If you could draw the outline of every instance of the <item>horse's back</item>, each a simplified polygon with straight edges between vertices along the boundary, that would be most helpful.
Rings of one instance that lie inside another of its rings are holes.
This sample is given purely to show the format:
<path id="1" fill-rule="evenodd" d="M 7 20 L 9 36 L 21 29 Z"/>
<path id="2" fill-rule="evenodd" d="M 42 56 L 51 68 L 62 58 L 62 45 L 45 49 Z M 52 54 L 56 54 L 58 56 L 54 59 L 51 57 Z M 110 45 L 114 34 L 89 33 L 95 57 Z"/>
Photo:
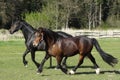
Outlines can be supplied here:
<path id="1" fill-rule="evenodd" d="M 71 35 L 61 31 L 57 31 L 57 33 L 65 38 L 68 38 L 73 36 Z"/>

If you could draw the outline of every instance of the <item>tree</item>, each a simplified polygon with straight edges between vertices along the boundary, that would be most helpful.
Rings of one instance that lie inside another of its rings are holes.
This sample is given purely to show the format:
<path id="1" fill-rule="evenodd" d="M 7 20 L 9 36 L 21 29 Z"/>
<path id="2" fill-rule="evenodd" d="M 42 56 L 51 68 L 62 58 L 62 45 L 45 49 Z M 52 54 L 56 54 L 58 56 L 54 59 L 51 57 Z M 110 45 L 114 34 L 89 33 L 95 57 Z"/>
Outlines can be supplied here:
<path id="1" fill-rule="evenodd" d="M 77 15 L 80 10 L 79 6 L 78 3 L 79 5 L 79 0 L 60 0 L 58 1 L 59 5 L 59 9 L 58 7 L 59 11 L 58 9 L 59 14 L 59 18 L 58 18 L 60 22 L 59 24 L 63 24 L 60 26 L 63 26 L 63 28 L 67 28 L 66 29 L 70 27 L 69 24 L 70 21 L 75 21 L 72 19 L 74 19 L 79 15 Z"/>
<path id="2" fill-rule="evenodd" d="M 103 1 L 102 10 L 103 8 L 102 14 L 103 14 L 102 18 L 103 22 L 112 27 L 119 27 L 120 23 L 120 0 L 105 0 Z"/>
<path id="3" fill-rule="evenodd" d="M 84 28 L 91 29 L 99 27 L 97 26 L 101 27 L 102 24 L 109 24 L 109 26 L 118 26 L 119 28 L 120 18 L 120 0 L 3 0 L 1 1 L 0 2 L 0 28 L 10 29 L 8 28 L 10 27 L 12 20 L 13 20 L 17 18 L 25 19 L 32 22 L 32 24 L 36 25 L 37 26 L 45 26 L 51 28 L 57 29 L 73 27 L 76 28 Z M 25 15 L 31 15 L 30 18 L 32 15 L 32 19 L 28 19 L 28 16 Z"/>
<path id="4" fill-rule="evenodd" d="M 28 12 L 35 12 L 39 10 L 40 11 L 42 7 L 42 2 L 44 1 L 40 0 L 4 0 L 0 1 L 0 28 L 9 29 L 13 19 L 14 21 L 16 18 L 20 18 L 21 19 L 25 18 L 25 13 Z"/>

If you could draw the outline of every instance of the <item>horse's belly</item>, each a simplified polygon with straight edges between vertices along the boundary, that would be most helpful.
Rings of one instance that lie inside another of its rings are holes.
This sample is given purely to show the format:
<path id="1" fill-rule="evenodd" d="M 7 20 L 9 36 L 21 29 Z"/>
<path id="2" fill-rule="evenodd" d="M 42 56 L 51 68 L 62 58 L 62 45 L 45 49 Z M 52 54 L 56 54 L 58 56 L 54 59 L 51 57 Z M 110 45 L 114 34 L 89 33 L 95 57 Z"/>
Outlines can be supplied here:
<path id="1" fill-rule="evenodd" d="M 64 51 L 64 56 L 73 56 L 79 53 L 79 51 L 77 50 L 67 50 L 69 51 Z"/>
<path id="2" fill-rule="evenodd" d="M 67 55 L 71 55 L 75 54 L 78 50 L 78 47 L 75 42 L 71 41 L 71 42 L 64 43 L 64 45 L 62 45 L 62 49 L 64 54 Z"/>

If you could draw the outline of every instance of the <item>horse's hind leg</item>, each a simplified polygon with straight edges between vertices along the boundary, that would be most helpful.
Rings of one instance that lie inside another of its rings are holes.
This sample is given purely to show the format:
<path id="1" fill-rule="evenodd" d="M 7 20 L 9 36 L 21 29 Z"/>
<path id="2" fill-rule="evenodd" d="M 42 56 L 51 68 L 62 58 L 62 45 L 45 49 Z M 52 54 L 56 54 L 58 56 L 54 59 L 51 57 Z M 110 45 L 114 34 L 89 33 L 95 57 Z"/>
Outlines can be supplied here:
<path id="1" fill-rule="evenodd" d="M 91 53 L 87 55 L 88 57 L 94 65 L 94 66 L 96 70 L 96 74 L 99 74 L 100 72 L 99 66 L 97 64 L 94 57 L 93 57 Z"/>
<path id="2" fill-rule="evenodd" d="M 77 66 L 76 66 L 71 70 L 70 70 L 69 74 L 75 74 L 75 72 L 77 69 L 83 62 L 85 56 L 84 55 L 80 55 L 80 58 L 78 63 Z"/>
<path id="3" fill-rule="evenodd" d="M 26 68 L 28 63 L 25 58 L 26 56 L 29 52 L 30 52 L 27 48 L 23 55 L 23 63 L 25 67 L 26 65 Z"/>

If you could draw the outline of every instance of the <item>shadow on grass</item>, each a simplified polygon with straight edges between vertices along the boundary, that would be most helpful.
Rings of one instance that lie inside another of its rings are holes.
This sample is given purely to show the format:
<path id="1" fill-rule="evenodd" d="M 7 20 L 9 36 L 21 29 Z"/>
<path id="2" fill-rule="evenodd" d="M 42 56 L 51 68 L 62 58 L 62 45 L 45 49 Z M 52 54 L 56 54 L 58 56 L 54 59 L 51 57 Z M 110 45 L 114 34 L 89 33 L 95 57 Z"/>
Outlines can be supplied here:
<path id="1" fill-rule="evenodd" d="M 49 75 L 42 74 L 41 76 L 44 76 L 42 77 L 47 76 L 51 76 Z"/>
<path id="2" fill-rule="evenodd" d="M 115 70 L 111 71 L 110 70 L 106 71 L 101 71 L 100 74 L 106 74 L 106 73 L 110 74 L 114 73 L 112 74 L 120 74 L 120 72 Z M 85 74 L 96 74 L 95 71 L 93 72 L 76 72 L 76 75 Z"/>
<path id="3" fill-rule="evenodd" d="M 114 73 L 112 74 L 120 74 L 120 71 L 114 70 L 107 70 L 105 71 L 100 71 L 100 74 L 106 74 L 106 73 L 110 74 Z M 96 72 L 94 71 L 90 72 L 76 72 L 75 76 L 76 75 L 85 74 L 96 74 Z M 94 67 L 92 66 L 81 66 L 78 68 L 89 68 L 94 69 Z M 56 66 L 51 66 L 53 67 L 45 67 L 48 69 L 55 69 Z M 74 66 L 69 66 L 66 68 L 70 69 L 75 67 Z"/>
<path id="4" fill-rule="evenodd" d="M 114 71 L 101 71 L 100 74 L 107 74 L 105 73 L 110 74 L 120 74 L 120 72 L 118 71 L 112 70 Z M 83 74 L 87 75 L 96 74 L 97 75 L 95 72 L 95 71 L 91 72 L 76 72 L 75 75 L 79 75 Z M 52 75 L 47 75 L 43 74 L 40 76 L 50 76 Z M 67 75 L 63 73 L 64 74 L 55 74 L 58 75 Z"/>
<path id="5" fill-rule="evenodd" d="M 92 66 L 81 66 L 77 68 L 90 68 L 94 69 L 94 67 Z M 48 69 L 53 69 L 57 66 L 53 66 L 51 67 L 45 67 Z M 76 66 L 67 66 L 68 70 L 70 68 L 74 68 Z"/>

